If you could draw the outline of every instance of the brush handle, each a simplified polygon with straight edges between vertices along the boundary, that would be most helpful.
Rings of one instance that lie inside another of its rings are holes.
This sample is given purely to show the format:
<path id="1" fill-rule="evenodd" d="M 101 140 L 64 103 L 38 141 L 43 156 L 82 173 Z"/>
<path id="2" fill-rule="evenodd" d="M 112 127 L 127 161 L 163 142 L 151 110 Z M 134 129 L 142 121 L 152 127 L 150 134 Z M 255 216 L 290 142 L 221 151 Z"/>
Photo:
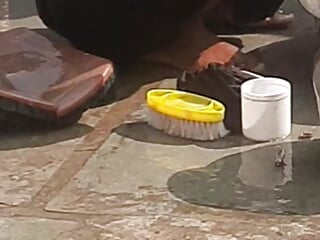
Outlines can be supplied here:
<path id="1" fill-rule="evenodd" d="M 241 70 L 242 73 L 249 75 L 255 78 L 261 78 L 265 76 L 263 76 L 249 71 L 243 70 Z"/>

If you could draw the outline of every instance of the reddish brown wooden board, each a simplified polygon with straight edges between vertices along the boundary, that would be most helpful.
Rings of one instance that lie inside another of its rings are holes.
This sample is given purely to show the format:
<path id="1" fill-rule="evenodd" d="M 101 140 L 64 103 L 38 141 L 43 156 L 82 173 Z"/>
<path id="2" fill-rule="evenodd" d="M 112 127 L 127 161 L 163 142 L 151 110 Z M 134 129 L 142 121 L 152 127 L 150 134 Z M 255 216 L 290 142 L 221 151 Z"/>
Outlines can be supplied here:
<path id="1" fill-rule="evenodd" d="M 88 105 L 88 101 L 93 99 L 97 94 L 102 92 L 109 84 L 112 79 L 113 73 L 113 64 L 108 60 L 84 53 L 75 49 L 63 39 L 52 33 L 46 36 L 24 28 L 18 28 L 0 34 L 0 109 L 47 120 L 59 119 L 78 109 L 86 109 L 83 105 Z"/>

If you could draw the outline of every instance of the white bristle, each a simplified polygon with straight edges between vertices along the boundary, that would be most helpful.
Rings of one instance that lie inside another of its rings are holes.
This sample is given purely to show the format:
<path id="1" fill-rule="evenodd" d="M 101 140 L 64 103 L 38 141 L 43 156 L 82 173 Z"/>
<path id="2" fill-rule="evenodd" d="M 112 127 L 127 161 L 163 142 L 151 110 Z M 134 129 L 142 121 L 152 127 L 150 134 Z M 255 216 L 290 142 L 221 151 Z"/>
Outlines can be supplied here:
<path id="1" fill-rule="evenodd" d="M 175 136 L 179 136 L 185 138 L 204 141 L 213 140 L 226 136 L 229 132 L 224 126 L 223 122 L 215 123 L 205 123 L 185 120 L 172 117 L 163 114 L 155 111 L 149 108 L 147 122 L 148 120 L 148 124 L 157 129 L 165 132 L 170 135 Z"/>

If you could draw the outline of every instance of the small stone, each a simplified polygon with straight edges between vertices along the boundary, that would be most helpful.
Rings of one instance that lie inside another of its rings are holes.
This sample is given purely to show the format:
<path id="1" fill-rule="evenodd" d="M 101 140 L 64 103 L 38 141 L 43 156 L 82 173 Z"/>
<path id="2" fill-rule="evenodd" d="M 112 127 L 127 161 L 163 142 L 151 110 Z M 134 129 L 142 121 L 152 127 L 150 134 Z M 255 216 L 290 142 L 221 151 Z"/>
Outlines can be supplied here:
<path id="1" fill-rule="evenodd" d="M 279 227 L 273 226 L 275 227 L 270 227 L 270 230 L 274 232 L 279 236 L 283 236 L 283 234 L 280 229 Z"/>
<path id="2" fill-rule="evenodd" d="M 21 178 L 20 177 L 15 175 L 11 175 L 9 176 L 12 181 L 17 181 Z"/>
<path id="3" fill-rule="evenodd" d="M 255 240 L 268 240 L 270 239 L 266 236 L 260 235 L 256 235 L 252 236 L 252 239 Z"/>
<path id="4" fill-rule="evenodd" d="M 275 233 L 279 236 L 284 236 L 283 232 L 280 231 Z"/>
<path id="5" fill-rule="evenodd" d="M 280 148 L 277 154 L 277 156 L 275 162 L 275 166 L 278 167 L 285 167 L 287 164 L 285 162 L 286 153 L 284 149 Z"/>
<path id="6" fill-rule="evenodd" d="M 286 163 L 282 161 L 276 161 L 275 164 L 276 167 L 285 167 L 286 165 Z"/>
<path id="7" fill-rule="evenodd" d="M 270 227 L 270 230 L 276 232 L 280 231 L 280 228 L 278 227 L 272 226 L 274 227 Z"/>
<path id="8" fill-rule="evenodd" d="M 309 140 L 313 138 L 313 134 L 310 132 L 304 132 L 297 138 L 300 140 Z"/>
<path id="9" fill-rule="evenodd" d="M 246 231 L 241 231 L 239 232 L 238 232 L 234 235 L 237 237 L 242 237 L 248 234 Z"/>
<path id="10" fill-rule="evenodd" d="M 114 238 L 113 234 L 107 233 L 102 233 L 101 235 L 100 233 L 100 237 L 99 240 L 101 240 L 114 239 Z"/>

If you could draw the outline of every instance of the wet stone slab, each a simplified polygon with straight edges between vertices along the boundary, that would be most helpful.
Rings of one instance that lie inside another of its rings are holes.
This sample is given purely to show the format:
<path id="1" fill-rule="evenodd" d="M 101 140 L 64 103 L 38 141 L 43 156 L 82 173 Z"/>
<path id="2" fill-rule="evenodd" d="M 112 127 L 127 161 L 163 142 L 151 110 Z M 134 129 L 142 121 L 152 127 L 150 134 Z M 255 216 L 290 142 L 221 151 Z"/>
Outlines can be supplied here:
<path id="1" fill-rule="evenodd" d="M 55 240 L 72 239 L 67 237 L 72 231 L 74 236 L 81 227 L 80 223 L 69 221 L 64 221 L 52 220 L 37 218 L 0 218 L 0 240 L 45 240 Z"/>
<path id="2" fill-rule="evenodd" d="M 160 215 L 128 216 L 111 221 L 107 221 L 100 219 L 88 220 L 87 224 L 101 230 L 100 235 L 104 237 L 103 239 L 117 240 L 124 239 L 149 239 L 162 240 L 160 239 L 174 240 L 178 239 L 185 240 L 264 240 L 314 240 L 319 239 L 320 233 L 318 225 L 320 219 L 288 218 L 275 218 L 271 216 L 263 216 L 239 214 L 237 212 L 229 213 L 218 211 L 193 211 L 192 207 L 188 207 L 189 211 L 183 212 L 184 210 L 180 209 L 176 210 L 176 215 Z"/>
<path id="3" fill-rule="evenodd" d="M 36 130 L 28 131 L 28 129 L 21 130 L 17 129 L 1 129 L 2 133 L 0 137 L 0 152 L 1 164 L 0 179 L 1 183 L 0 190 L 0 206 L 14 206 L 29 203 L 37 193 L 46 183 L 65 161 L 71 156 L 77 145 L 83 141 L 84 137 L 92 131 L 94 127 L 108 110 L 108 106 L 88 111 L 83 117 L 79 123 L 69 128 L 53 131 L 38 131 Z"/>
<path id="4" fill-rule="evenodd" d="M 190 189 L 184 190 L 173 185 L 168 190 L 168 181 L 181 175 L 200 176 L 198 180 L 205 182 L 200 175 L 206 175 L 208 171 L 205 167 L 226 160 L 229 155 L 259 147 L 242 137 L 232 136 L 214 143 L 197 143 L 170 137 L 151 129 L 141 121 L 142 114 L 138 111 L 129 122 L 116 129 L 111 137 L 74 178 L 63 189 L 58 196 L 49 203 L 45 209 L 60 212 L 72 212 L 77 219 L 76 213 L 94 213 L 102 216 L 88 216 L 84 225 L 73 222 L 23 218 L 0 218 L 0 239 L 24 239 L 86 240 L 91 239 L 104 240 L 128 239 L 132 240 L 149 239 L 161 239 L 176 240 L 180 239 L 201 240 L 320 240 L 319 224 L 320 220 L 318 216 L 309 216 L 305 217 L 255 214 L 250 214 L 244 211 L 219 210 L 199 204 L 195 205 L 182 201 L 190 193 Z M 36 192 L 41 189 L 52 175 L 70 155 L 76 145 L 103 116 L 102 112 L 94 113 L 90 111 L 83 123 L 88 126 L 71 132 L 64 130 L 58 133 L 26 135 L 22 134 L 6 136 L 0 141 L 1 159 L 8 159 L 2 161 L 0 178 L 3 183 L 0 192 L 0 202 L 11 204 L 27 203 Z M 295 40 L 291 34 L 253 34 L 241 37 L 246 45 L 244 51 L 248 51 L 264 46 L 261 50 L 266 67 L 266 74 L 281 76 L 294 82 L 294 126 L 292 140 L 296 139 L 305 130 L 313 132 L 314 137 L 320 136 L 319 128 L 306 126 L 317 123 L 318 117 L 315 113 L 315 103 L 311 85 L 312 61 L 317 40 L 312 21 L 301 14 L 301 10 L 296 0 L 287 0 L 288 11 L 294 10 L 301 22 L 294 30 Z M 0 30 L 19 25 L 34 27 L 41 25 L 38 18 L 31 16 L 27 18 L 13 20 L 9 26 L 0 26 Z M 242 171 L 246 184 L 254 183 L 266 188 L 271 186 L 246 177 L 247 172 L 255 171 Z M 28 180 L 29 185 L 25 182 L 19 183 L 19 176 Z M 191 173 L 200 168 L 196 175 Z M 30 4 L 27 0 L 22 4 Z"/>
<path id="5" fill-rule="evenodd" d="M 169 189 L 175 196 L 188 202 L 202 206 L 207 206 L 235 210 L 243 210 L 255 212 L 265 212 L 274 214 L 289 215 L 295 214 L 308 216 L 312 215 L 316 215 L 320 213 L 320 208 L 319 201 L 320 197 L 319 182 L 319 147 L 320 141 L 306 141 L 300 142 L 278 144 L 271 146 L 262 147 L 232 155 L 219 160 L 203 168 L 191 169 L 176 174 L 171 177 L 168 182 Z M 282 157 L 283 163 L 282 167 L 275 163 Z"/>
<path id="6" fill-rule="evenodd" d="M 98 214 L 102 217 L 94 217 L 85 223 L 97 230 L 101 239 L 166 239 L 170 240 L 181 239 L 222 239 L 233 240 L 244 239 L 253 240 L 268 239 L 272 240 L 293 239 L 318 239 L 320 233 L 316 223 L 320 220 L 316 217 L 300 217 L 275 215 L 253 215 L 238 210 L 230 212 L 228 207 L 224 206 L 219 211 L 214 204 L 209 204 L 210 195 L 200 195 L 195 193 L 210 191 L 211 185 L 204 176 L 214 173 L 220 163 L 229 158 L 231 159 L 224 164 L 232 166 L 226 168 L 225 180 L 226 184 L 240 174 L 244 175 L 244 184 L 257 184 L 263 188 L 272 188 L 281 183 L 285 184 L 291 175 L 283 177 L 277 171 L 273 172 L 270 166 L 274 167 L 274 159 L 271 153 L 274 143 L 255 144 L 239 136 L 230 136 L 215 142 L 210 142 L 201 143 L 170 137 L 149 127 L 144 121 L 146 112 L 143 106 L 132 115 L 129 120 L 114 130 L 113 134 L 100 149 L 87 163 L 83 168 L 45 208 L 49 211 L 75 213 Z M 239 174 L 233 167 L 232 155 L 240 152 L 257 165 L 244 164 Z M 296 139 L 302 131 L 307 130 L 313 131 L 315 137 L 319 136 L 319 127 L 310 127 L 294 125 L 292 140 Z M 195 200 L 198 195 L 203 202 L 189 201 L 190 193 Z M 254 156 L 264 156 L 259 162 L 254 161 Z M 222 192 L 230 193 L 230 189 L 222 186 Z M 260 152 L 253 149 L 260 148 L 267 149 Z M 293 153 L 292 147 L 287 148 L 288 153 Z M 259 174 L 256 167 L 267 174 Z M 304 141 L 300 144 L 308 145 L 309 141 Z M 116 219 L 109 220 L 109 214 Z M 292 145 L 285 142 L 286 147 Z M 252 156 L 251 151 L 257 151 Z"/>
<path id="7" fill-rule="evenodd" d="M 168 184 L 172 183 L 172 179 L 181 173 L 191 177 L 212 172 L 204 167 L 210 164 L 215 164 L 216 160 L 238 153 L 265 146 L 272 148 L 274 143 L 267 143 L 255 144 L 239 136 L 230 136 L 215 142 L 195 142 L 169 136 L 153 129 L 145 123 L 146 110 L 144 105 L 132 115 L 129 120 L 114 130 L 113 134 L 75 177 L 62 190 L 58 196 L 49 203 L 46 209 L 52 211 L 103 214 L 128 214 L 137 213 L 141 214 L 160 211 L 167 212 L 172 212 L 177 203 L 167 189 Z M 312 131 L 315 137 L 320 136 L 318 127 L 309 128 L 299 125 L 294 126 L 292 140 L 296 140 L 301 133 L 306 130 Z M 199 178 L 199 183 L 196 187 L 190 186 L 190 190 L 197 191 L 207 184 Z M 274 164 L 273 155 L 268 154 L 268 148 L 267 152 L 261 151 L 261 154 L 271 158 L 266 160 Z M 188 189 L 188 181 L 181 184 Z M 234 178 L 234 174 L 231 167 L 230 173 Z M 261 172 L 266 167 L 262 163 Z M 266 182 L 275 177 L 272 175 Z M 195 175 L 192 169 L 197 169 Z M 179 194 L 178 198 L 183 199 Z"/>
<path id="8" fill-rule="evenodd" d="M 170 137 L 160 132 L 154 130 L 139 120 L 145 116 L 143 108 L 132 115 L 131 120 L 114 130 L 113 134 L 93 157 L 88 162 L 84 167 L 62 191 L 58 196 L 49 203 L 46 210 L 69 212 L 93 213 L 100 214 L 104 213 L 127 214 L 139 211 L 156 211 L 160 208 L 167 212 L 164 201 L 170 201 L 170 197 L 166 189 L 167 181 L 170 176 L 175 173 L 187 169 L 205 165 L 226 154 L 225 150 L 215 150 L 197 146 L 180 139 Z M 159 142 L 150 142 L 154 136 Z M 124 131 L 123 128 L 130 128 L 130 131 Z M 130 132 L 130 136 L 124 136 L 124 133 L 128 134 Z M 153 200 L 159 198 L 159 202 Z M 169 144 L 160 144 L 166 142 Z"/>
<path id="9" fill-rule="evenodd" d="M 4 150 L 0 152 L 1 160 L 1 169 L 0 178 L 1 182 L 0 193 L 0 203 L 7 205 L 18 205 L 29 202 L 34 195 L 41 189 L 63 162 L 65 160 L 73 153 L 75 141 L 71 140 L 69 141 L 64 141 L 46 146 L 42 146 L 12 150 Z M 11 148 L 13 144 L 20 145 L 28 145 L 28 143 L 39 143 L 35 139 L 46 141 L 50 137 L 36 136 L 20 136 L 17 139 L 17 136 L 13 137 L 2 138 Z M 0 144 L 4 147 L 4 144 Z"/>

